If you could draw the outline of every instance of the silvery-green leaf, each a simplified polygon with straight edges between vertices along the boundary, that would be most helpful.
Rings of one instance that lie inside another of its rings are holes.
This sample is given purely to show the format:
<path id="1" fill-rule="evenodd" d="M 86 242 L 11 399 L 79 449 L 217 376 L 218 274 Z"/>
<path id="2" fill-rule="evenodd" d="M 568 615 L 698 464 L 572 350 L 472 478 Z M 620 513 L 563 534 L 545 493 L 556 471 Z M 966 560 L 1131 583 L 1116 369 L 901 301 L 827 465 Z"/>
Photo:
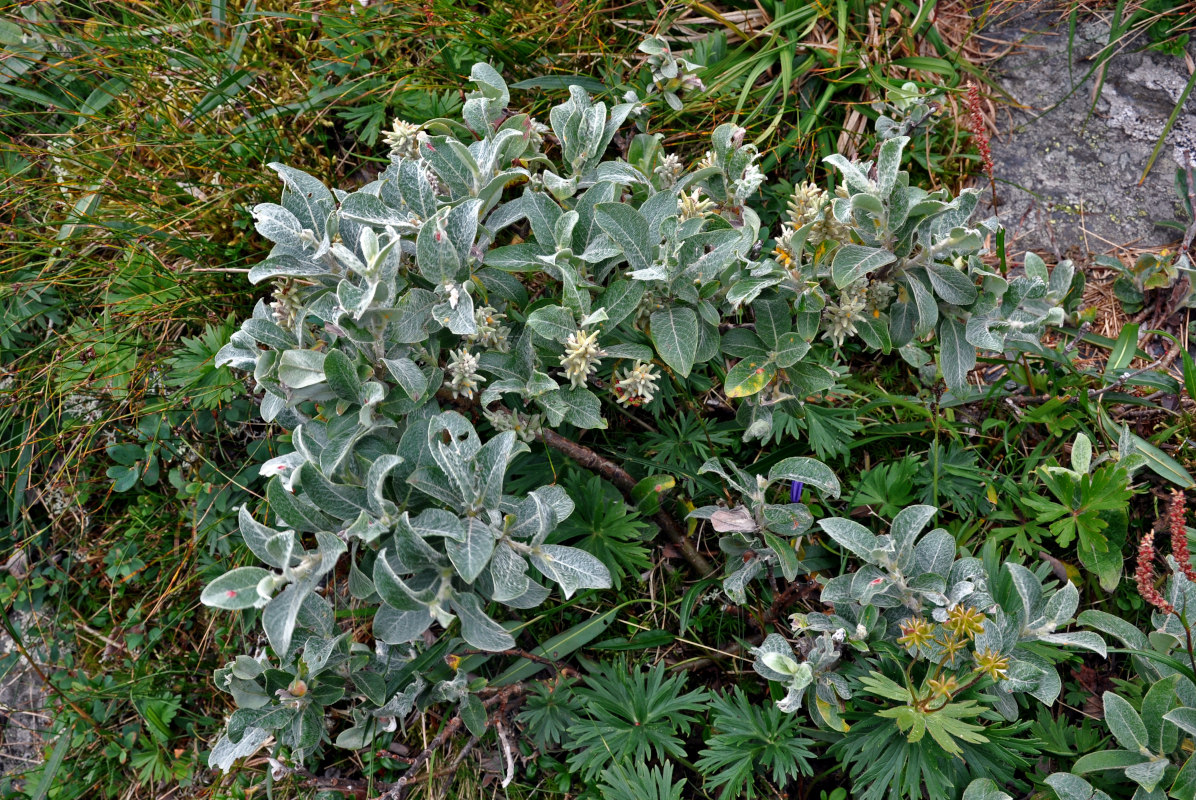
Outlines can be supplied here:
<path id="1" fill-rule="evenodd" d="M 272 242 L 285 245 L 294 245 L 301 251 L 303 247 L 299 238 L 303 227 L 296 216 L 284 207 L 273 203 L 263 203 L 255 206 L 252 210 L 256 231 Z"/>
<path id="2" fill-rule="evenodd" d="M 597 224 L 623 252 L 631 270 L 645 270 L 653 265 L 652 244 L 649 239 L 649 224 L 642 214 L 631 206 L 619 203 L 600 203 L 595 206 L 595 220 Z"/>
<path id="3" fill-rule="evenodd" d="M 903 509 L 894 517 L 890 532 L 895 549 L 900 553 L 913 546 L 917 538 L 937 511 L 935 507 L 927 505 L 913 505 Z"/>
<path id="4" fill-rule="evenodd" d="M 325 380 L 324 363 L 327 356 L 326 352 L 321 352 L 310 350 L 289 350 L 282 353 L 279 360 L 278 378 L 281 383 L 293 389 L 299 389 L 318 384 Z"/>
<path id="5" fill-rule="evenodd" d="M 312 278 L 322 276 L 330 273 L 330 269 L 325 265 L 313 262 L 307 259 L 301 259 L 287 253 L 275 253 L 268 258 L 250 268 L 248 279 L 250 283 L 256 284 L 273 277 L 293 277 Z"/>
<path id="6" fill-rule="evenodd" d="M 530 587 L 530 581 L 526 573 L 528 565 L 525 559 L 516 553 L 506 543 L 500 542 L 496 547 L 489 566 L 491 580 L 493 584 L 492 597 L 495 601 L 504 602 L 518 598 L 527 592 Z"/>
<path id="7" fill-rule="evenodd" d="M 1106 658 L 1107 651 L 1105 643 L 1098 634 L 1088 631 L 1072 631 L 1047 634 L 1039 637 L 1040 640 L 1057 645 L 1082 647 L 1097 653 Z"/>
<path id="8" fill-rule="evenodd" d="M 1136 752 L 1148 746 L 1148 733 L 1141 718 L 1128 701 L 1113 692 L 1105 692 L 1102 697 L 1106 723 L 1120 746 Z"/>
<path id="9" fill-rule="evenodd" d="M 568 337 L 577 333 L 578 327 L 573 313 L 561 306 L 554 305 L 539 307 L 527 316 L 527 326 L 544 338 L 562 345 Z"/>
<path id="10" fill-rule="evenodd" d="M 1053 773 L 1043 781 L 1058 795 L 1059 800 L 1112 800 L 1107 793 L 1094 789 L 1087 781 L 1075 775 L 1068 773 Z"/>
<path id="11" fill-rule="evenodd" d="M 566 546 L 545 544 L 538 547 L 531 555 L 532 563 L 547 577 L 559 584 L 565 597 L 569 597 L 578 589 L 594 588 L 602 589 L 611 587 L 611 577 L 605 564 L 594 556 L 580 549 Z"/>
<path id="12" fill-rule="evenodd" d="M 305 496 L 312 501 L 315 506 L 332 518 L 344 521 L 355 519 L 368 505 L 365 490 L 360 487 L 334 483 L 326 478 L 315 464 L 306 461 L 296 472 L 297 484 L 303 488 Z"/>
<path id="13" fill-rule="evenodd" d="M 403 644 L 414 641 L 422 636 L 431 624 L 433 619 L 431 612 L 426 608 L 404 611 L 399 611 L 388 605 L 383 605 L 378 608 L 373 621 L 373 631 L 375 638 L 388 644 Z"/>
<path id="14" fill-rule="evenodd" d="M 416 241 L 416 260 L 420 273 L 431 282 L 437 285 L 457 282 L 462 265 L 462 258 L 454 246 L 447 230 L 447 211 L 441 211 L 433 218 L 425 222 L 421 228 Z"/>
<path id="15" fill-rule="evenodd" d="M 963 272 L 952 265 L 937 263 L 928 264 L 927 272 L 932 287 L 937 295 L 945 301 L 954 305 L 965 306 L 969 305 L 975 301 L 978 295 L 977 290 L 971 278 Z"/>
<path id="16" fill-rule="evenodd" d="M 558 516 L 549 502 L 538 492 L 532 492 L 518 504 L 515 510 L 516 524 L 507 531 L 514 538 L 539 543 L 557 526 Z"/>
<path id="17" fill-rule="evenodd" d="M 375 561 L 373 573 L 373 583 L 379 596 L 385 604 L 399 611 L 407 611 L 425 609 L 435 593 L 419 592 L 413 589 L 395 572 L 387 558 L 387 550 L 383 547 Z"/>
<path id="18" fill-rule="evenodd" d="M 768 479 L 769 483 L 781 480 L 800 481 L 825 493 L 833 499 L 840 497 L 840 484 L 832 471 L 824 464 L 818 460 L 802 457 L 791 457 L 778 462 L 769 470 Z"/>
<path id="19" fill-rule="evenodd" d="M 421 401 L 428 389 L 428 378 L 411 359 L 404 357 L 396 359 L 382 359 L 384 363 L 395 380 L 397 384 L 412 401 Z"/>
<path id="20" fill-rule="evenodd" d="M 450 600 L 450 605 L 461 621 L 461 636 L 467 643 L 476 648 L 492 652 L 496 652 L 514 648 L 515 640 L 507 630 L 486 615 L 475 595 L 466 593 L 457 593 Z"/>
<path id="21" fill-rule="evenodd" d="M 943 529 L 935 529 L 924 536 L 915 547 L 915 558 L 916 568 L 919 573 L 931 573 L 936 575 L 945 576 L 949 575 L 957 550 L 957 544 L 953 536 Z"/>
<path id="22" fill-rule="evenodd" d="M 749 652 L 755 657 L 753 667 L 757 673 L 768 680 L 783 682 L 787 682 L 791 676 L 789 673 L 779 672 L 772 669 L 765 660 L 765 656 L 782 656 L 793 659 L 793 650 L 783 637 L 775 633 L 769 633 L 759 647 L 752 648 Z"/>
<path id="23" fill-rule="evenodd" d="M 332 349 L 327 354 L 322 366 L 330 388 L 339 399 L 352 403 L 360 403 L 362 391 L 362 384 L 357 375 L 356 368 L 345 352 L 339 349 Z"/>
<path id="24" fill-rule="evenodd" d="M 907 275 L 903 280 L 913 298 L 917 314 L 917 321 L 914 327 L 914 337 L 921 337 L 933 330 L 939 319 L 939 311 L 937 303 L 928 289 L 918 278 Z"/>
<path id="25" fill-rule="evenodd" d="M 796 674 L 800 664 L 789 654 L 773 652 L 764 652 L 759 657 L 764 666 L 777 673 L 784 675 L 788 677 Z"/>
<path id="26" fill-rule="evenodd" d="M 534 192 L 529 189 L 523 195 L 525 213 L 531 225 L 534 238 L 541 247 L 546 248 L 551 252 L 555 247 L 555 227 L 563 212 L 560 207 L 548 196 L 540 192 Z"/>
<path id="27" fill-rule="evenodd" d="M 910 139 L 903 135 L 884 140 L 880 148 L 876 164 L 876 179 L 878 191 L 881 196 L 887 198 L 891 193 L 896 182 L 900 167 L 903 149 Z"/>
<path id="28" fill-rule="evenodd" d="M 1042 258 L 1032 251 L 1027 251 L 1024 256 L 1024 267 L 1025 273 L 1028 277 L 1040 279 L 1043 284 L 1047 284 L 1049 280 L 1048 270 Z"/>
<path id="29" fill-rule="evenodd" d="M 693 365 L 697 350 L 698 340 L 698 321 L 695 313 L 691 308 L 674 306 L 652 313 L 650 317 L 650 336 L 662 360 L 672 369 L 683 377 L 687 377 Z"/>
<path id="30" fill-rule="evenodd" d="M 993 320 L 986 317 L 979 317 L 974 315 L 968 318 L 965 328 L 965 339 L 975 347 L 994 352 L 1002 350 L 1004 346 L 1004 336 L 989 330 Z"/>
<path id="31" fill-rule="evenodd" d="M 293 548 L 294 540 L 294 531 L 280 532 L 261 524 L 254 520 L 247 507 L 243 505 L 238 512 L 239 530 L 243 539 L 252 553 L 265 563 L 279 569 L 289 566 L 289 554 Z"/>
<path id="32" fill-rule="evenodd" d="M 262 568 L 249 566 L 234 569 L 217 578 L 204 589 L 201 595 L 201 602 L 205 605 L 226 610 L 241 610 L 258 605 L 259 595 L 256 589 L 263 578 L 271 577 L 272 573 Z"/>
<path id="33" fill-rule="evenodd" d="M 967 341 L 965 325 L 948 317 L 944 317 L 940 323 L 938 332 L 939 342 L 939 365 L 949 389 L 958 390 L 967 386 L 967 374 L 976 366 L 976 352 L 972 344 Z"/>
<path id="34" fill-rule="evenodd" d="M 221 735 L 217 743 L 213 748 L 209 756 L 208 763 L 210 768 L 218 769 L 227 773 L 237 759 L 253 755 L 274 735 L 273 731 L 254 726 L 250 726 L 244 730 L 240 739 L 235 743 L 230 740 L 227 735 Z"/>
<path id="35" fill-rule="evenodd" d="M 1090 440 L 1082 433 L 1078 433 L 1073 443 L 1071 457 L 1072 469 L 1076 472 L 1082 475 L 1088 474 L 1091 465 L 1092 455 L 1092 446 Z"/>
<path id="36" fill-rule="evenodd" d="M 621 359 L 632 359 L 640 361 L 649 362 L 652 360 L 653 352 L 651 348 L 643 345 L 623 343 L 605 346 L 607 357 Z"/>
<path id="37" fill-rule="evenodd" d="M 275 653 L 284 659 L 290 648 L 295 627 L 300 608 L 315 586 L 314 580 L 290 584 L 266 604 L 262 611 L 262 626 Z"/>
<path id="38" fill-rule="evenodd" d="M 335 200 L 332 194 L 320 181 L 301 171 L 280 163 L 274 162 L 266 165 L 278 173 L 284 184 L 282 205 L 297 217 L 300 225 L 313 231 L 317 238 L 323 237 L 326 227 L 326 222 L 335 205 Z"/>
<path id="39" fill-rule="evenodd" d="M 466 520 L 466 534 L 463 541 L 445 539 L 445 550 L 460 576 L 468 583 L 472 583 L 487 565 L 494 550 L 496 539 L 493 530 L 479 518 L 471 517 Z"/>
<path id="40" fill-rule="evenodd" d="M 714 530 L 721 533 L 732 532 L 753 532 L 757 530 L 758 526 L 750 510 L 745 506 L 739 506 L 729 509 L 719 509 L 710 514 L 709 519 Z"/>
<path id="41" fill-rule="evenodd" d="M 431 508 L 423 511 L 415 517 L 409 520 L 410 528 L 419 538 L 424 539 L 431 537 L 441 537 L 461 542 L 465 542 L 466 534 L 466 527 L 462 521 L 457 515 L 442 509 Z"/>
<path id="42" fill-rule="evenodd" d="M 875 270 L 896 261 L 896 256 L 891 252 L 882 248 L 867 247 L 853 244 L 840 245 L 834 256 L 831 267 L 832 278 L 837 288 L 843 289 Z"/>
<path id="43" fill-rule="evenodd" d="M 467 195 L 479 187 L 479 168 L 473 156 L 464 145 L 448 136 L 437 136 L 426 139 L 420 146 L 420 154 L 455 196 Z"/>
<path id="44" fill-rule="evenodd" d="M 1047 621 L 1056 626 L 1061 626 L 1067 623 L 1075 613 L 1079 602 L 1079 592 L 1074 583 L 1068 581 L 1064 586 L 1054 593 L 1046 603 L 1044 615 Z"/>
<path id="45" fill-rule="evenodd" d="M 548 392 L 536 398 L 552 419 L 556 419 L 558 424 L 562 420 L 583 429 L 605 429 L 608 423 L 601 417 L 601 405 L 596 395 L 584 387 L 564 387 Z"/>
<path id="46" fill-rule="evenodd" d="M 388 513 L 389 509 L 393 508 L 393 503 L 385 497 L 384 492 L 387 478 L 392 470 L 401 464 L 403 460 L 400 456 L 391 454 L 382 454 L 370 466 L 365 483 L 367 500 L 372 512 L 380 515 Z"/>
<path id="47" fill-rule="evenodd" d="M 1009 572 L 1015 588 L 1022 603 L 1024 615 L 1027 620 L 1035 619 L 1038 615 L 1038 611 L 1042 598 L 1042 585 L 1038 578 L 1026 568 L 1013 562 L 1005 562 L 1005 567 Z"/>
<path id="48" fill-rule="evenodd" d="M 1012 796 L 1002 791 L 996 782 L 987 778 L 971 780 L 965 791 L 961 800 L 1013 800 Z"/>
<path id="49" fill-rule="evenodd" d="M 472 296 L 462 289 L 457 289 L 456 303 L 446 301 L 432 307 L 431 312 L 434 319 L 453 333 L 464 336 L 476 334 L 477 330 Z"/>
<path id="50" fill-rule="evenodd" d="M 1158 758 L 1130 766 L 1125 769 L 1126 777 L 1138 783 L 1142 789 L 1149 793 L 1154 791 L 1163 778 L 1166 770 L 1170 765 L 1170 761 L 1165 758 Z"/>
<path id="51" fill-rule="evenodd" d="M 281 480 L 276 477 L 267 483 L 267 499 L 270 510 L 287 526 L 301 532 L 308 533 L 338 529 L 338 525 L 310 502 L 288 491 Z"/>
<path id="52" fill-rule="evenodd" d="M 508 462 L 516 455 L 528 450 L 527 446 L 517 441 L 514 431 L 505 431 L 491 439 L 477 452 L 475 464 L 478 474 L 481 493 L 480 502 L 487 508 L 497 508 L 501 501 L 503 482 Z"/>
<path id="53" fill-rule="evenodd" d="M 742 605 L 747 602 L 745 587 L 763 568 L 764 563 L 761 559 L 753 558 L 737 570 L 723 580 L 723 590 L 729 599 L 738 605 Z"/>

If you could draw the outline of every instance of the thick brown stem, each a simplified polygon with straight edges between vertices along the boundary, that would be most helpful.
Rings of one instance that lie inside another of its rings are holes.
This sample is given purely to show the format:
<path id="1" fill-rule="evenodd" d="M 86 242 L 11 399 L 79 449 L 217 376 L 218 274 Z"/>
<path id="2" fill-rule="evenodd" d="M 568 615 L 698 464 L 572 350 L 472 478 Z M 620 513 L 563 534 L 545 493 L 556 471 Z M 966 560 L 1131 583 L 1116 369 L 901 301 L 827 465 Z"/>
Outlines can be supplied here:
<path id="1" fill-rule="evenodd" d="M 634 503 L 631 493 L 637 482 L 630 474 L 614 463 L 586 447 L 545 428 L 539 437 L 546 445 L 566 455 L 582 466 L 602 476 L 618 488 L 630 502 Z M 679 522 L 662 508 L 653 515 L 654 520 L 695 570 L 702 576 L 710 575 L 714 570 L 709 561 L 696 548 Z"/>

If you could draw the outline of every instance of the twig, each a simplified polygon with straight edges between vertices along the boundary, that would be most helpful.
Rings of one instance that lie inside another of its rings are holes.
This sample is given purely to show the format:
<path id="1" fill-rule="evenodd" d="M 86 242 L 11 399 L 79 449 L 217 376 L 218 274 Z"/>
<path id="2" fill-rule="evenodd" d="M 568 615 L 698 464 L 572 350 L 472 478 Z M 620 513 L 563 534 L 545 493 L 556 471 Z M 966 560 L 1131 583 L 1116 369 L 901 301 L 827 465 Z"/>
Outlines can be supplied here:
<path id="1" fill-rule="evenodd" d="M 604 477 L 619 489 L 630 502 L 635 503 L 631 493 L 637 483 L 633 477 L 619 466 L 588 448 L 545 428 L 538 437 L 548 446 L 565 454 L 582 466 Z M 693 568 L 703 576 L 713 573 L 713 566 L 696 548 L 679 523 L 662 507 L 652 517 Z"/>
<path id="2" fill-rule="evenodd" d="M 463 723 L 459 713 L 445 723 L 443 728 L 411 762 L 408 771 L 375 800 L 401 800 L 405 789 L 419 771 L 430 758 L 437 751 L 456 733 Z M 500 690 L 493 696 L 483 701 L 483 706 L 487 709 L 502 705 L 526 691 L 525 684 L 517 683 Z"/>
<path id="3" fill-rule="evenodd" d="M 1122 375 L 1118 380 L 1106 387 L 1096 390 L 1089 391 L 1089 399 L 1096 398 L 1109 391 L 1121 388 L 1131 379 L 1137 376 L 1161 367 L 1166 369 L 1179 354 L 1182 346 L 1177 342 L 1166 354 L 1145 367 Z"/>
<path id="4" fill-rule="evenodd" d="M 472 649 L 456 651 L 461 655 L 478 655 L 482 656 L 505 655 L 518 657 L 550 667 L 555 673 L 576 676 L 580 674 L 577 670 L 546 657 L 521 649 L 510 649 L 499 651 L 487 651 Z"/>

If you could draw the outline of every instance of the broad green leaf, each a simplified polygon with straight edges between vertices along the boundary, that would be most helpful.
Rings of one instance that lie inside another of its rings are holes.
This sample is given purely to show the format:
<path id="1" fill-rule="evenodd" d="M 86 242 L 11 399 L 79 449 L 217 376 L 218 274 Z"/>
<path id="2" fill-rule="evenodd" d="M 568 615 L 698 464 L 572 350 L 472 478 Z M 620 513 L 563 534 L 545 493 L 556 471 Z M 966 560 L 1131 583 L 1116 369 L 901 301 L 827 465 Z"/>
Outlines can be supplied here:
<path id="1" fill-rule="evenodd" d="M 496 652 L 515 648 L 515 640 L 507 630 L 485 614 L 476 595 L 465 593 L 456 593 L 450 600 L 450 605 L 461 621 L 461 636 L 470 645 L 481 650 Z"/>
<path id="2" fill-rule="evenodd" d="M 1103 699 L 1106 723 L 1117 741 L 1122 747 L 1134 751 L 1140 751 L 1148 746 L 1148 733 L 1142 720 L 1129 702 L 1113 692 L 1104 692 Z"/>
<path id="3" fill-rule="evenodd" d="M 323 367 L 329 387 L 339 399 L 352 403 L 361 403 L 362 384 L 357 375 L 355 367 L 346 354 L 341 349 L 331 349 L 323 362 Z"/>
<path id="4" fill-rule="evenodd" d="M 752 396 L 763 390 L 777 374 L 777 365 L 771 360 L 763 361 L 753 358 L 743 358 L 727 373 L 724 386 L 724 390 L 728 398 L 740 398 Z"/>
<path id="5" fill-rule="evenodd" d="M 851 520 L 843 518 L 827 518 L 818 521 L 818 525 L 836 542 L 840 545 L 866 561 L 870 561 L 873 551 L 880 547 L 876 536 L 863 526 Z"/>
<path id="6" fill-rule="evenodd" d="M 696 314 L 692 309 L 682 306 L 675 306 L 653 313 L 650 317 L 650 335 L 658 353 L 663 361 L 683 378 L 688 376 L 693 365 L 697 350 L 698 340 L 698 322 Z"/>
<path id="7" fill-rule="evenodd" d="M 466 533 L 464 541 L 445 539 L 445 550 L 460 576 L 468 583 L 472 583 L 487 565 L 494 551 L 496 540 L 494 533 L 488 525 L 479 518 L 471 517 L 466 520 Z"/>
<path id="8" fill-rule="evenodd" d="M 891 252 L 884 249 L 851 244 L 840 245 L 836 252 L 831 265 L 832 278 L 837 288 L 844 289 L 872 271 L 895 261 L 897 257 Z"/>
<path id="9" fill-rule="evenodd" d="M 966 330 L 965 325 L 945 316 L 940 323 L 938 334 L 939 338 L 939 364 L 948 388 L 959 391 L 967 386 L 967 375 L 976 365 L 976 354 L 974 346 L 966 340 Z"/>
<path id="10" fill-rule="evenodd" d="M 409 643 L 421 637 L 430 626 L 433 620 L 431 612 L 426 608 L 404 611 L 397 610 L 389 605 L 383 605 L 378 608 L 373 621 L 373 633 L 378 640 L 393 645 Z"/>
<path id="11" fill-rule="evenodd" d="M 570 597 L 578 589 L 602 589 L 611 587 L 611 577 L 605 564 L 594 556 L 578 548 L 544 544 L 531 553 L 531 561 L 544 575 L 559 584 L 565 597 Z"/>
<path id="12" fill-rule="evenodd" d="M 201 594 L 201 602 L 205 605 L 226 610 L 239 610 L 254 607 L 264 600 L 257 591 L 257 587 L 263 578 L 269 577 L 272 573 L 260 567 L 247 566 L 234 569 L 216 579 L 206 587 Z"/>
<path id="13" fill-rule="evenodd" d="M 796 333 L 785 333 L 779 337 L 779 341 L 775 353 L 775 360 L 779 368 L 785 369 L 791 367 L 803 358 L 809 351 L 810 345 Z"/>
<path id="14" fill-rule="evenodd" d="M 1113 749 L 1090 753 L 1077 760 L 1071 767 L 1076 774 L 1113 769 L 1120 769 L 1146 761 L 1148 757 L 1140 753 L 1121 749 Z"/>
<path id="15" fill-rule="evenodd" d="M 818 489 L 833 499 L 837 499 L 840 495 L 841 488 L 838 480 L 830 468 L 820 461 L 803 457 L 791 457 L 778 462 L 769 470 L 768 479 L 770 484 L 779 480 L 799 481 L 807 485 Z"/>
<path id="16" fill-rule="evenodd" d="M 632 271 L 646 270 L 653 265 L 652 244 L 649 239 L 649 224 L 641 213 L 629 205 L 618 203 L 600 203 L 595 206 L 595 220 L 598 225 L 623 252 Z"/>
<path id="17" fill-rule="evenodd" d="M 327 353 L 310 350 L 289 350 L 282 353 L 279 360 L 278 377 L 280 382 L 293 389 L 299 389 L 322 383 L 325 379 L 324 364 Z"/>

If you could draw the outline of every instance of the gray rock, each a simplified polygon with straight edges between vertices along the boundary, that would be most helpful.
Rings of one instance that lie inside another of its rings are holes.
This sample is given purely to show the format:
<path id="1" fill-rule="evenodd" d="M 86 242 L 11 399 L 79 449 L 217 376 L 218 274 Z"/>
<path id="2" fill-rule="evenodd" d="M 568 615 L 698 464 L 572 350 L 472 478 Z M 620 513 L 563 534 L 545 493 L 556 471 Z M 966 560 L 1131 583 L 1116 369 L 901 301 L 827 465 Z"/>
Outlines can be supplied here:
<path id="1" fill-rule="evenodd" d="M 1096 74 L 1081 84 L 1108 41 L 1108 28 L 1096 20 L 1079 23 L 1068 62 L 1068 26 L 1057 10 L 1043 11 L 1026 5 L 987 26 L 984 35 L 1008 41 L 1022 41 L 1022 47 L 996 64 L 997 83 L 1026 109 L 998 105 L 998 134 L 992 142 L 1000 217 L 1008 232 L 1011 253 L 1029 249 L 1078 254 L 1105 252 L 1122 245 L 1153 247 L 1178 241 L 1178 232 L 1156 226 L 1158 221 L 1183 219 L 1173 183 L 1177 162 L 1196 149 L 1196 91 L 1189 96 L 1147 178 L 1139 182 L 1160 135 L 1189 78 L 1184 58 L 1142 50 L 1150 42 L 1143 36 L 1120 44 L 1109 62 L 1105 81 L 1094 108 L 1092 102 Z M 986 184 L 981 197 L 989 197 Z"/>

